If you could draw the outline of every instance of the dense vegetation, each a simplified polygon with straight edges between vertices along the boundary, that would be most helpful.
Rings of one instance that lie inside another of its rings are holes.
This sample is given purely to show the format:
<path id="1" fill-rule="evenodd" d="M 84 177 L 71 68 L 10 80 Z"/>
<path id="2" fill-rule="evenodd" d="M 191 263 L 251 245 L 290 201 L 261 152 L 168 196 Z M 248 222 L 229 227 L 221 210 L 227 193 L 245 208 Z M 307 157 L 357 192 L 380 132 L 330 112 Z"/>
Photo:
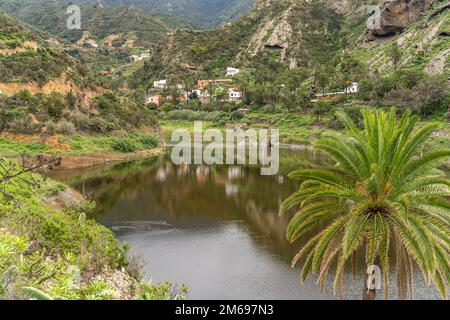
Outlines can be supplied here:
<path id="1" fill-rule="evenodd" d="M 20 167 L 11 162 L 0 159 L 0 249 L 0 299 L 102 299 L 182 299 L 186 293 L 186 288 L 177 289 L 170 284 L 153 285 L 145 282 L 137 261 L 129 258 L 127 245 L 121 246 L 111 231 L 87 218 L 96 204 L 86 201 L 62 184 L 43 178 L 36 174 L 23 174 L 15 179 L 3 180 L 21 171 Z"/>
<path id="2" fill-rule="evenodd" d="M 118 97 L 110 92 L 97 96 L 92 102 L 98 112 L 93 113 L 90 109 L 86 109 L 77 96 L 70 92 L 64 96 L 55 92 L 49 95 L 39 94 L 33 95 L 26 91 L 22 91 L 12 97 L 0 97 L 0 131 L 6 131 L 14 133 L 31 134 L 45 133 L 50 135 L 56 133 L 72 137 L 76 132 L 95 133 L 108 133 L 129 130 L 143 126 L 156 126 L 156 121 L 148 109 L 143 106 L 139 106 L 131 100 L 124 97 Z"/>
<path id="3" fill-rule="evenodd" d="M 296 205 L 300 210 L 288 228 L 288 240 L 295 241 L 319 221 L 328 221 L 301 253 L 308 254 L 303 273 L 304 279 L 312 272 L 318 272 L 321 285 L 326 284 L 326 276 L 334 260 L 338 266 L 335 288 L 339 287 L 345 264 L 358 251 L 366 251 L 366 264 L 381 263 L 386 276 L 390 268 L 388 243 L 394 243 L 400 297 L 411 293 L 411 263 L 416 263 L 429 281 L 433 281 L 445 298 L 449 281 L 448 248 L 448 183 L 436 166 L 448 153 L 450 146 L 450 124 L 449 57 L 444 55 L 442 64 L 431 64 L 449 48 L 450 13 L 446 9 L 434 15 L 430 13 L 398 34 L 369 41 L 365 28 L 366 18 L 358 9 L 348 15 L 338 14 L 323 2 L 278 1 L 269 6 L 255 9 L 230 24 L 211 30 L 170 29 L 188 24 L 171 16 L 159 19 L 135 7 L 94 8 L 91 4 L 82 6 L 83 30 L 67 30 L 65 24 L 67 3 L 7 0 L 0 7 L 53 35 L 45 34 L 0 12 L 0 84 L 8 88 L 24 88 L 0 96 L 0 155 L 15 159 L 23 153 L 36 154 L 88 155 L 96 152 L 129 154 L 157 147 L 158 121 L 162 124 L 165 137 L 176 127 L 190 128 L 194 120 L 204 120 L 204 127 L 279 128 L 282 143 L 315 144 L 336 160 L 336 167 L 297 171 L 291 176 L 303 180 L 300 190 L 287 201 L 282 212 Z M 129 286 L 126 298 L 180 298 L 170 285 L 152 286 L 142 282 L 141 275 L 111 232 L 86 218 L 93 206 L 83 200 L 54 207 L 53 201 L 73 192 L 63 185 L 34 175 L 24 180 L 0 181 L 0 298 L 27 298 L 98 299 L 119 298 L 107 278 L 119 272 Z M 213 100 L 204 104 L 196 94 L 191 93 L 187 102 L 179 97 L 196 88 L 197 80 L 223 78 L 229 65 L 242 69 L 228 84 L 207 86 Z M 196 22 L 202 24 L 201 16 L 207 11 L 222 21 L 240 14 L 242 8 L 253 1 L 232 1 L 224 16 L 222 0 L 201 3 Z M 227 90 L 232 88 L 242 91 L 242 101 L 227 102 Z M 151 94 L 160 94 L 165 97 L 161 105 L 146 104 L 145 98 Z M 168 89 L 152 90 L 153 80 L 168 79 Z M 150 58 L 135 63 L 131 57 L 150 49 Z M 350 94 L 343 92 L 353 82 L 359 83 L 358 92 Z M 15 163 L 0 159 L 0 179 L 3 170 Z M 154 9 L 165 11 L 165 7 L 154 8 L 154 2 L 145 2 Z M 81 282 L 77 283 L 76 269 L 81 271 Z M 441 122 L 442 126 L 428 125 L 429 121 Z M 39 181 L 39 188 L 29 181 Z"/>
<path id="4" fill-rule="evenodd" d="M 88 31 L 93 39 L 99 42 L 110 35 L 119 35 L 119 42 L 122 37 L 122 43 L 125 43 L 127 39 L 132 39 L 135 46 L 142 46 L 147 47 L 155 44 L 166 37 L 169 28 L 164 22 L 148 13 L 135 7 L 120 6 L 118 7 L 106 7 L 102 9 L 96 8 L 91 4 L 81 6 L 81 13 L 83 24 L 81 30 L 69 30 L 65 24 L 69 15 L 65 12 L 71 1 L 64 2 L 50 1 L 22 1 L 13 6 L 7 2 L 0 4 L 0 10 L 7 12 L 41 30 L 48 32 L 53 35 L 66 39 L 73 43 L 80 39 L 84 31 Z"/>
<path id="5" fill-rule="evenodd" d="M 103 4 L 112 6 L 125 4 L 130 5 L 134 5 L 158 14 L 170 14 L 185 19 L 198 27 L 207 27 L 216 26 L 224 22 L 230 21 L 249 10 L 256 0 L 168 0 L 164 1 L 154 0 L 103 0 Z M 86 0 L 77 0 L 76 2 L 86 2 Z"/>

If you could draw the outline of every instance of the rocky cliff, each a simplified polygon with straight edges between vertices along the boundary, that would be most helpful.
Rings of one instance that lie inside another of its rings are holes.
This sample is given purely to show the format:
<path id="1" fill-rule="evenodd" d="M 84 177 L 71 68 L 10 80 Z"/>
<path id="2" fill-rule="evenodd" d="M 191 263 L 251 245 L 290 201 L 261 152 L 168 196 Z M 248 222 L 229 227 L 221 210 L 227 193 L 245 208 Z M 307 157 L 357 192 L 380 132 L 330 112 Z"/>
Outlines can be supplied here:
<path id="1" fill-rule="evenodd" d="M 403 0 L 379 1 L 361 0 L 357 1 L 343 0 L 258 0 L 252 10 L 239 19 L 218 29 L 204 31 L 178 30 L 156 51 L 154 63 L 159 65 L 157 77 L 181 71 L 184 65 L 194 66 L 189 70 L 200 70 L 208 72 L 218 72 L 231 65 L 245 67 L 265 63 L 269 60 L 281 62 L 286 68 L 304 67 L 311 71 L 313 65 L 325 65 L 340 56 L 344 51 L 352 54 L 371 71 L 384 71 L 393 67 L 389 63 L 388 47 L 395 43 L 399 44 L 404 52 L 402 64 L 434 73 L 441 73 L 447 70 L 450 45 L 448 38 L 450 22 L 450 13 L 448 9 L 448 1 L 430 0 Z M 378 5 L 378 28 L 368 28 L 369 5 Z M 155 68 L 148 67 L 146 71 L 147 77 Z"/>
<path id="2" fill-rule="evenodd" d="M 428 9 L 439 0 L 390 0 L 388 1 L 382 1 L 381 6 L 381 10 L 377 12 L 375 17 L 376 23 L 374 24 L 375 28 L 372 29 L 372 34 L 381 36 L 393 34 L 401 31 L 423 16 Z"/>

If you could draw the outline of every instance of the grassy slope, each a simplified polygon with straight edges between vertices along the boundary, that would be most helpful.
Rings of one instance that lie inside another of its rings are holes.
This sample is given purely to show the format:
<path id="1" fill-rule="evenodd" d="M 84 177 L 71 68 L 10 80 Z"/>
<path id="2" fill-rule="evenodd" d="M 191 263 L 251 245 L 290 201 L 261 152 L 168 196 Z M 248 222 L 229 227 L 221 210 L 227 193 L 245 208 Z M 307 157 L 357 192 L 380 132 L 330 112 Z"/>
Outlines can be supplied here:
<path id="1" fill-rule="evenodd" d="M 27 135 L 17 135 L 13 136 L 9 135 L 0 136 L 0 156 L 11 158 L 17 158 L 21 153 L 34 154 L 44 154 L 60 155 L 64 157 L 87 155 L 95 153 L 110 153 L 114 152 L 126 154 L 137 151 L 150 150 L 157 147 L 158 141 L 154 138 L 135 131 L 126 137 L 117 137 L 102 135 L 85 135 L 77 134 L 72 137 L 68 137 L 60 135 L 54 136 L 50 139 L 43 141 L 37 136 Z"/>
<path id="2" fill-rule="evenodd" d="M 443 34 L 450 31 L 450 10 L 447 10 L 430 19 L 429 18 L 432 9 L 424 17 L 411 25 L 402 32 L 392 37 L 381 39 L 370 44 L 359 45 L 353 51 L 355 55 L 360 61 L 364 61 L 372 70 L 378 70 L 384 73 L 393 70 L 393 66 L 388 55 L 389 49 L 394 43 L 400 44 L 403 55 L 401 65 L 402 68 L 415 68 L 424 70 L 430 61 L 446 50 L 450 50 L 450 42 L 448 36 L 444 36 Z M 359 27 L 355 27 L 351 32 L 349 39 L 349 43 L 354 43 L 361 34 L 358 30 L 366 25 L 362 23 Z M 450 56 L 449 54 L 444 67 L 444 76 L 450 76 Z"/>

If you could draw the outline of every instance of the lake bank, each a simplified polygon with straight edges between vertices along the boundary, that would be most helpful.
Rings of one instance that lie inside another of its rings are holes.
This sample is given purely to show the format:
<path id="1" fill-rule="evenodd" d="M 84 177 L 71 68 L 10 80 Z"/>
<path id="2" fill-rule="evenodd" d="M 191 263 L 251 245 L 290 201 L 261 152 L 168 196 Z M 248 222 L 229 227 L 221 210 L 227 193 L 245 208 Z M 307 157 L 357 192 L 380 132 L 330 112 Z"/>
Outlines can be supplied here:
<path id="1" fill-rule="evenodd" d="M 321 293 L 313 278 L 302 284 L 298 279 L 298 270 L 289 268 L 291 261 L 302 243 L 292 245 L 285 239 L 285 231 L 289 216 L 278 217 L 279 204 L 297 188 L 297 184 L 286 176 L 294 168 L 310 164 L 326 164 L 326 158 L 307 149 L 295 150 L 281 149 L 281 170 L 278 176 L 260 177 L 258 167 L 240 166 L 173 165 L 167 155 L 153 159 L 73 172 L 58 177 L 97 202 L 94 219 L 112 230 L 118 238 L 130 244 L 131 252 L 141 257 L 144 263 L 144 270 L 156 281 L 172 281 L 186 284 L 190 290 L 189 299 L 335 299 L 331 289 Z M 351 273 L 346 274 L 347 299 L 360 299 L 364 260 L 360 260 L 357 279 L 353 280 Z M 430 290 L 417 273 L 415 280 L 417 290 L 416 298 L 437 298 L 436 292 Z M 395 285 L 391 284 L 390 296 L 395 296 Z"/>
<path id="2" fill-rule="evenodd" d="M 19 159 L 23 153 L 32 156 L 37 154 L 59 156 L 62 158 L 61 164 L 54 169 L 59 170 L 66 170 L 86 168 L 128 161 L 143 159 L 157 155 L 163 152 L 157 141 L 152 136 L 148 136 L 140 133 L 136 133 L 123 137 L 119 137 L 99 135 L 82 135 L 78 134 L 70 138 L 62 136 L 28 135 L 19 135 L 7 133 L 0 134 L 0 156 L 10 159 Z"/>

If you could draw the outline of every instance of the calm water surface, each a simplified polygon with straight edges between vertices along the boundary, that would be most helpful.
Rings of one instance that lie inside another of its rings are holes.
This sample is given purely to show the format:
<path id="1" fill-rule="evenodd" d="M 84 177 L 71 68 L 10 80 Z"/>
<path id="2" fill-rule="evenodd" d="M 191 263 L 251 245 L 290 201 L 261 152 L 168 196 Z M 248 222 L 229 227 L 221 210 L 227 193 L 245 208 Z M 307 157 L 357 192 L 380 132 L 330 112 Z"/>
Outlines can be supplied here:
<path id="1" fill-rule="evenodd" d="M 299 269 L 290 269 L 290 262 L 301 244 L 291 245 L 284 239 L 285 228 L 290 216 L 279 217 L 277 212 L 282 201 L 296 189 L 297 183 L 288 179 L 285 175 L 293 169 L 313 163 L 327 162 L 324 158 L 314 152 L 306 150 L 282 150 L 281 168 L 279 176 L 261 176 L 259 168 L 240 166 L 174 166 L 166 155 L 144 161 L 87 170 L 54 173 L 54 178 L 62 180 L 97 202 L 96 220 L 112 229 L 121 240 L 130 243 L 133 253 L 141 258 L 145 264 L 144 269 L 155 282 L 171 282 L 188 285 L 190 299 L 334 299 L 331 288 L 324 293 L 317 288 L 314 277 L 302 284 L 299 280 Z M 346 299 L 357 299 L 361 297 L 363 278 L 359 276 L 355 279 L 347 274 L 346 285 Z M 417 274 L 416 298 L 437 298 L 436 293 L 425 286 Z"/>

